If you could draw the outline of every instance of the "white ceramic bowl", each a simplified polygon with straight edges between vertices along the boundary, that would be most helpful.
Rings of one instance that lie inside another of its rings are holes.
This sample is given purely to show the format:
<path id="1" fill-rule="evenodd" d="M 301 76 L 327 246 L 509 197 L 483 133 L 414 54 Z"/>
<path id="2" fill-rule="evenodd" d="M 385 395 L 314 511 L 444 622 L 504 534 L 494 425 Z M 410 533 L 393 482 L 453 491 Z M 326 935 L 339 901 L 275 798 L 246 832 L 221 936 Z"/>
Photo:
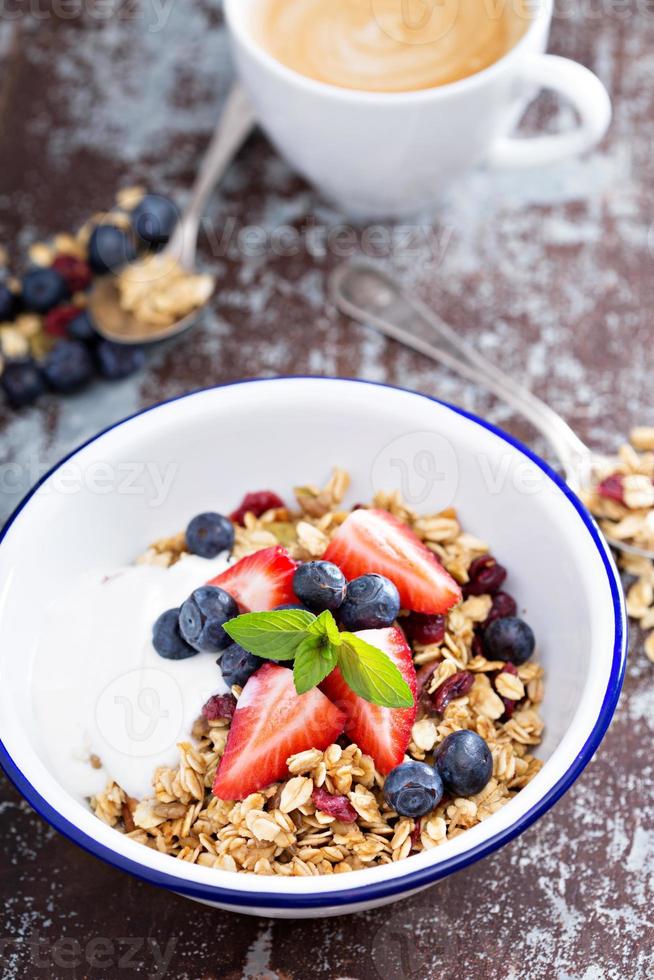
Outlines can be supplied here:
<path id="1" fill-rule="evenodd" d="M 416 393 L 364 382 L 333 379 L 292 378 L 238 383 L 191 394 L 148 410 L 114 426 L 90 441 L 44 478 L 19 507 L 5 527 L 0 544 L 0 761 L 12 780 L 36 810 L 66 836 L 95 855 L 143 879 L 211 905 L 252 914 L 283 917 L 318 916 L 368 909 L 406 896 L 494 851 L 529 826 L 569 788 L 593 755 L 611 719 L 619 695 L 625 661 L 626 623 L 620 581 L 610 555 L 587 511 L 548 466 L 506 434 L 457 409 Z M 547 731 L 538 753 L 545 763 L 541 772 L 517 797 L 488 820 L 440 847 L 393 864 L 340 875 L 289 879 L 230 873 L 185 863 L 147 849 L 101 823 L 81 800 L 69 795 L 54 775 L 35 715 L 30 684 L 32 658 L 45 604 L 66 591 L 91 563 L 110 569 L 130 561 L 154 539 L 179 527 L 196 511 L 229 508 L 248 489 L 271 487 L 289 498 L 294 484 L 324 481 L 334 463 L 349 469 L 353 479 L 349 501 L 369 500 L 374 490 L 402 485 L 423 511 L 454 502 L 467 530 L 489 541 L 495 555 L 511 570 L 508 585 L 535 631 L 547 677 L 543 711 Z M 143 463 L 175 470 L 169 492 L 153 506 L 156 495 Z M 124 473 L 141 465 L 141 477 L 127 492 Z M 98 491 L 97 472 L 105 474 Z"/>

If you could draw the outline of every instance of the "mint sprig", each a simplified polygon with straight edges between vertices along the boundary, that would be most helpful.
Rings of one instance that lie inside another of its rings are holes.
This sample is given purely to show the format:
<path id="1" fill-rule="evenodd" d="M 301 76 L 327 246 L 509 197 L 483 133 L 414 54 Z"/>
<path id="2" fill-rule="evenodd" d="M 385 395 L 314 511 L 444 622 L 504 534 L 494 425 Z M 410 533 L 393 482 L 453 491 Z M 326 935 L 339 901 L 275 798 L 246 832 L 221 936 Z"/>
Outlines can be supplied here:
<path id="1" fill-rule="evenodd" d="M 411 707 L 414 702 L 413 695 L 397 667 L 386 653 L 351 633 L 340 633 L 333 616 L 328 610 L 317 616 L 305 610 L 274 610 L 267 612 L 245 613 L 224 624 L 224 629 L 232 639 L 250 653 L 270 660 L 283 661 L 294 660 L 293 673 L 296 689 L 301 695 L 317 685 L 338 665 L 345 681 L 356 694 L 368 701 L 381 706 L 394 708 Z"/>

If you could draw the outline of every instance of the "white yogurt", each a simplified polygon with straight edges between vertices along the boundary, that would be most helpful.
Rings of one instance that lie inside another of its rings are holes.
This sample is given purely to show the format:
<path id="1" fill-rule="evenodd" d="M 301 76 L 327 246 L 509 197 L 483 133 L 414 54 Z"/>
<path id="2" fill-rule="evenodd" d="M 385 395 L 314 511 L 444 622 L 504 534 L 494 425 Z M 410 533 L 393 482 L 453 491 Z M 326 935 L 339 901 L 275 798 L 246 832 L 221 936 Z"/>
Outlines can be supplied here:
<path id="1" fill-rule="evenodd" d="M 192 726 L 208 696 L 227 691 L 214 654 L 201 654 L 180 662 L 164 659 L 157 655 L 151 641 L 152 625 L 161 612 L 180 605 L 193 590 L 227 567 L 224 557 L 211 561 L 187 555 L 169 569 L 146 565 L 125 567 L 109 574 L 98 569 L 86 574 L 64 598 L 58 598 L 47 611 L 34 662 L 33 696 L 44 745 L 55 774 L 70 792 L 86 797 L 101 791 L 111 777 L 131 796 L 142 797 L 151 793 L 153 772 L 159 766 L 174 766 L 178 759 L 176 743 L 189 738 Z M 88 760 L 92 754 L 101 759 L 102 769 L 94 769 Z"/>

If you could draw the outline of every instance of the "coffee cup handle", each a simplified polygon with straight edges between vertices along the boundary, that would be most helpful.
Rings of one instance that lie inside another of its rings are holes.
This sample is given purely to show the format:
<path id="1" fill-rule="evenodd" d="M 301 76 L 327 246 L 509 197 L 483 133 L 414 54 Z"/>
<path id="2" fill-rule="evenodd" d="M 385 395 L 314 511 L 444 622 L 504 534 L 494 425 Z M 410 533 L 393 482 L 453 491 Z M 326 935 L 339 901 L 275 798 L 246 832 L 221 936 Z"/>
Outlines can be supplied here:
<path id="1" fill-rule="evenodd" d="M 611 102 L 606 89 L 600 80 L 589 70 L 580 64 L 565 58 L 548 54 L 526 56 L 517 69 L 518 81 L 533 91 L 534 87 L 553 91 L 569 101 L 578 112 L 580 119 L 579 125 L 571 131 L 558 134 L 519 138 L 505 137 L 497 141 L 491 149 L 486 161 L 490 166 L 498 168 L 526 168 L 550 164 L 573 156 L 577 156 L 593 148 L 603 138 L 611 119 Z"/>

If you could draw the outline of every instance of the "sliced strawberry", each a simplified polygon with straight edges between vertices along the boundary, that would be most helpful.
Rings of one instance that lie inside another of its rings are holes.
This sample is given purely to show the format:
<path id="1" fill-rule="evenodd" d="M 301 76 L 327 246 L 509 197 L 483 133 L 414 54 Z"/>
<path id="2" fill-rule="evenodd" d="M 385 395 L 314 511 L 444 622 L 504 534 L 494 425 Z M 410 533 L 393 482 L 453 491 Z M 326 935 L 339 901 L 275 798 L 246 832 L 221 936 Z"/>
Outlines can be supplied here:
<path id="1" fill-rule="evenodd" d="M 338 565 L 349 580 L 370 572 L 384 575 L 398 587 L 403 608 L 429 614 L 444 613 L 461 599 L 461 589 L 428 548 L 421 542 L 410 528 L 386 511 L 361 509 L 350 514 L 333 537 L 322 559 Z"/>
<path id="2" fill-rule="evenodd" d="M 355 694 L 345 682 L 338 667 L 321 683 L 321 689 L 333 703 L 344 710 L 347 716 L 345 731 L 349 738 L 366 754 L 372 757 L 377 768 L 383 775 L 402 762 L 410 740 L 411 729 L 416 717 L 417 704 L 410 708 L 388 708 L 372 704 Z M 395 627 L 383 629 L 361 631 L 355 634 L 370 644 L 384 651 L 397 666 L 410 688 L 416 703 L 417 699 L 416 674 L 410 649 L 401 630 Z"/>
<path id="3" fill-rule="evenodd" d="M 239 699 L 230 729 L 224 754 L 219 766 L 213 786 L 213 793 L 223 800 L 239 800 L 289 775 L 286 760 L 292 755 L 312 748 L 325 749 L 344 731 L 345 714 L 316 688 L 300 696 L 296 691 L 291 670 L 267 662 L 248 680 Z"/>
<path id="4" fill-rule="evenodd" d="M 240 560 L 212 579 L 207 584 L 222 588 L 235 598 L 241 608 L 246 611 L 262 611 L 274 609 L 278 605 L 297 603 L 297 599 L 293 591 L 292 582 L 298 563 L 294 561 L 282 546 L 273 546 L 259 551 Z"/>

